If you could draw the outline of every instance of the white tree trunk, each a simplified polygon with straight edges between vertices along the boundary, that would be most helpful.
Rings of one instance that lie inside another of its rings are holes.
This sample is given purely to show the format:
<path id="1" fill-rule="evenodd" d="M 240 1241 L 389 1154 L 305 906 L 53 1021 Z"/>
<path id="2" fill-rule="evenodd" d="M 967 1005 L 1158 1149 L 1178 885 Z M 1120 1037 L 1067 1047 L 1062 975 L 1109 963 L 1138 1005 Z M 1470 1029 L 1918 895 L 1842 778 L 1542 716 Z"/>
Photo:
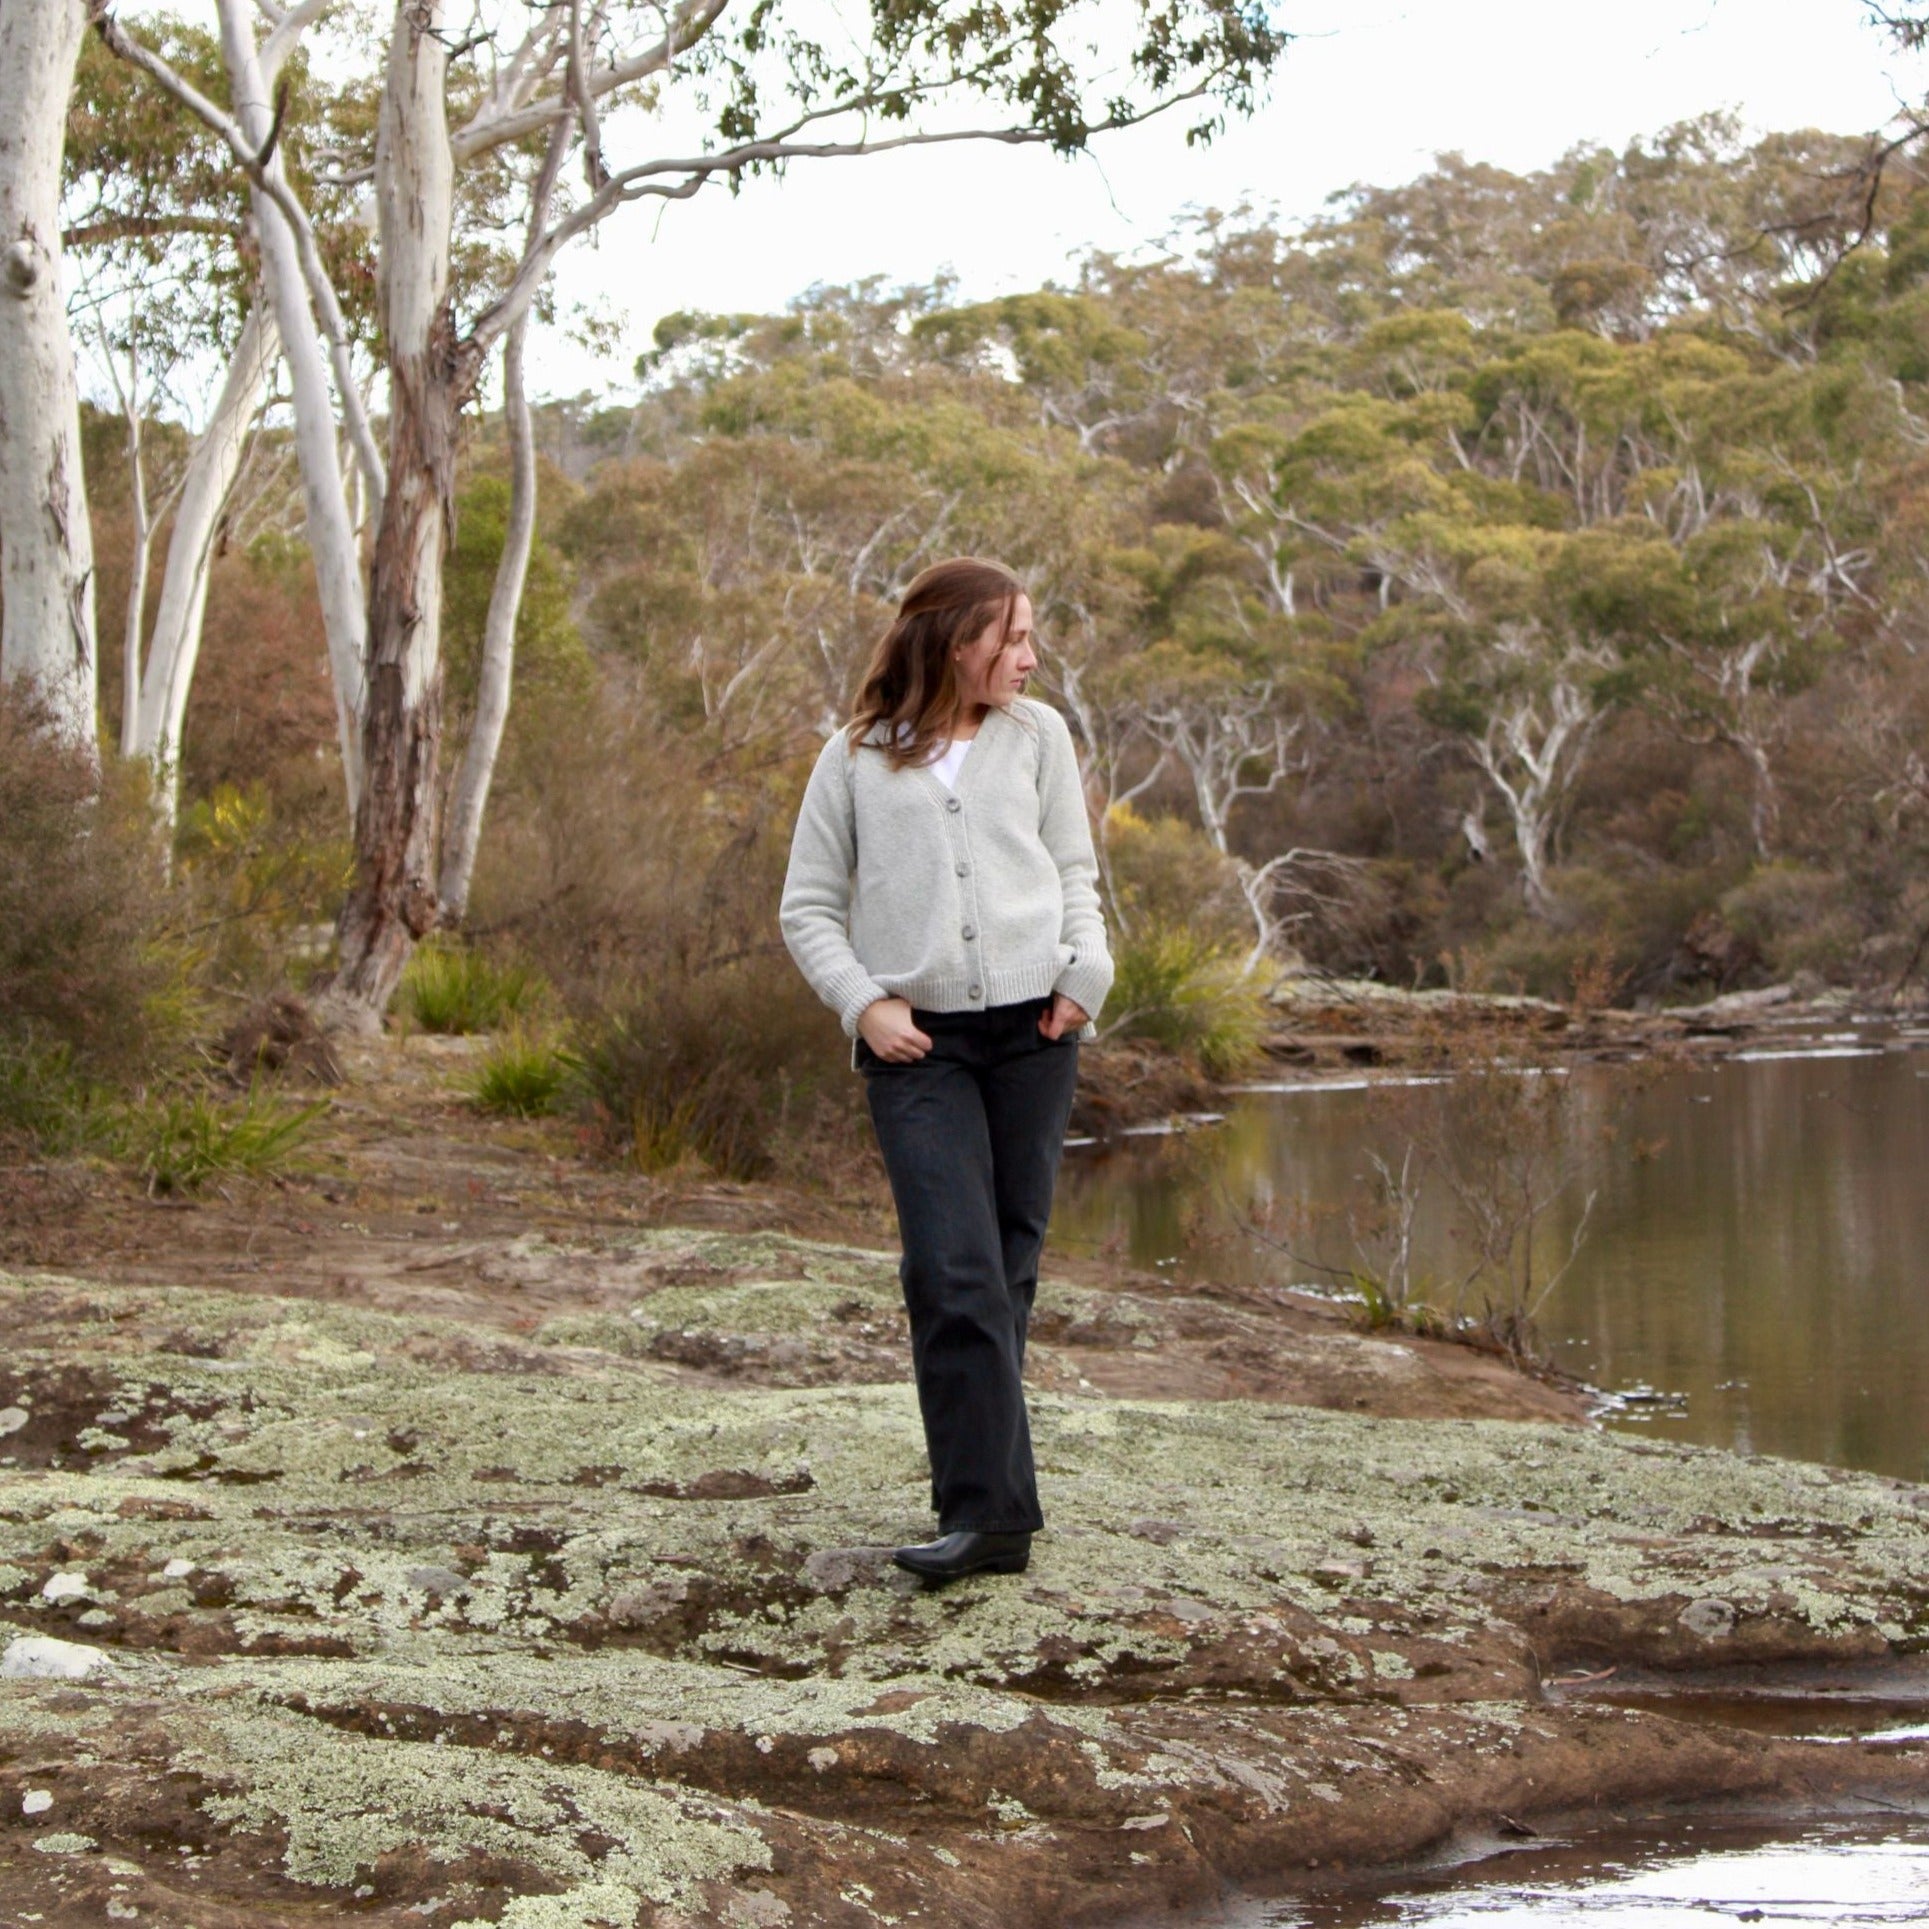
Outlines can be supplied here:
<path id="1" fill-rule="evenodd" d="M 522 375 L 527 316 L 518 318 L 506 338 L 503 363 L 505 428 L 510 460 L 510 495 L 505 537 L 485 622 L 476 713 L 453 789 L 445 825 L 439 893 L 443 923 L 458 924 L 466 912 L 481 825 L 509 707 L 516 629 L 536 525 L 537 481 L 533 435 Z"/>
<path id="2" fill-rule="evenodd" d="M 136 753 L 138 705 L 147 591 L 151 574 L 154 528 L 147 492 L 143 443 L 138 350 L 130 350 L 130 377 L 127 390 L 121 395 L 124 411 L 133 525 L 132 552 L 123 629 L 121 755 L 132 758 Z M 103 342 L 110 368 L 114 367 L 111 345 Z"/>
<path id="3" fill-rule="evenodd" d="M 257 190 L 252 197 L 264 278 L 289 371 L 308 541 L 314 564 L 336 698 L 338 729 L 351 814 L 360 796 L 366 611 L 359 558 L 337 451 L 337 420 L 324 350 L 310 304 L 295 237 L 273 201 Z M 245 0 L 220 0 L 221 39 L 236 119 L 251 142 L 264 145 L 273 123 L 272 106 Z M 268 164 L 280 170 L 279 153 Z"/>
<path id="4" fill-rule="evenodd" d="M 1544 919 L 1556 908 L 1546 879 L 1554 833 L 1565 796 L 1584 761 L 1600 717 L 1576 682 L 1560 673 L 1547 692 L 1545 714 L 1539 697 L 1524 696 L 1491 715 L 1481 738 L 1469 740 L 1472 756 L 1503 800 L 1509 814 L 1522 867 L 1522 891 L 1531 912 Z"/>
<path id="5" fill-rule="evenodd" d="M 1736 731 L 1729 739 L 1749 764 L 1753 779 L 1751 802 L 1751 834 L 1756 859 L 1763 864 L 1772 863 L 1779 819 L 1779 797 L 1767 743 L 1751 733 Z"/>
<path id="6" fill-rule="evenodd" d="M 32 685 L 63 736 L 96 755 L 97 670 L 93 557 L 81 456 L 77 388 L 60 271 L 59 193 L 66 113 L 85 15 L 82 0 L 4 0 L 0 7 L 0 603 L 0 682 Z"/>
<path id="7" fill-rule="evenodd" d="M 180 752 L 186 709 L 198 657 L 215 539 L 279 351 L 279 334 L 266 298 L 257 298 L 250 310 L 210 420 L 191 457 L 171 531 L 160 596 L 140 688 L 135 735 L 129 751 L 153 765 L 156 803 L 171 830 L 178 813 Z"/>

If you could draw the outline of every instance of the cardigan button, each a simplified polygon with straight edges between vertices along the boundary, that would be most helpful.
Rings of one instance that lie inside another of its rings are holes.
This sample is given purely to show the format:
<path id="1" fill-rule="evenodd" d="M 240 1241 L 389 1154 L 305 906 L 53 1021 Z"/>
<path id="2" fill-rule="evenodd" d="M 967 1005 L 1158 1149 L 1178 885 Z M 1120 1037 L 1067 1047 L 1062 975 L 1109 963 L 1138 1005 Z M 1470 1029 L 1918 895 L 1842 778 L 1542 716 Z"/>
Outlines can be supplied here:
<path id="1" fill-rule="evenodd" d="M 960 862 L 955 867 L 956 875 L 962 877 L 968 874 L 969 868 L 968 863 Z"/>
<path id="2" fill-rule="evenodd" d="M 976 984 L 972 984 L 968 989 L 968 996 L 973 999 L 979 999 L 982 995 L 982 987 Z"/>
<path id="3" fill-rule="evenodd" d="M 961 935 L 964 940 L 970 941 L 976 938 L 976 926 L 969 924 L 962 926 Z"/>
<path id="4" fill-rule="evenodd" d="M 962 809 L 961 801 L 957 797 L 953 796 L 946 799 L 946 809 L 954 814 Z"/>

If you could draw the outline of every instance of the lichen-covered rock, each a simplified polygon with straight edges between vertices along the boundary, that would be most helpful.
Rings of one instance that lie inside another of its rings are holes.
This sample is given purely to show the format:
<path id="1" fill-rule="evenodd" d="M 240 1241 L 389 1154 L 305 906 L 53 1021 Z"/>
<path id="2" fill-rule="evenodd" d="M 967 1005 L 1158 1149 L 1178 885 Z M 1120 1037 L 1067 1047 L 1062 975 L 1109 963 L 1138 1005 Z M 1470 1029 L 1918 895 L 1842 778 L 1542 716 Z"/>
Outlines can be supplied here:
<path id="1" fill-rule="evenodd" d="M 1929 1512 L 1904 1484 L 1555 1426 L 1382 1419 L 1292 1406 L 1039 1396 L 1033 1417 L 1050 1523 L 1027 1574 L 927 1592 L 889 1564 L 888 1547 L 929 1531 L 918 1416 L 903 1384 L 733 1385 L 636 1335 L 731 1331 L 803 1344 L 838 1305 L 881 1303 L 888 1276 L 868 1254 L 835 1281 L 665 1287 L 647 1318 L 582 1318 L 500 1346 L 418 1319 L 219 1292 L 0 1281 L 1 1395 L 33 1413 L 0 1488 L 0 1634 L 56 1641 L 83 1613 L 121 1678 L 111 1692 L 12 1679 L 0 1693 L 0 1790 L 56 1789 L 62 1818 L 159 1882 L 147 1841 L 188 1842 L 206 1894 L 265 1913 L 301 1894 L 393 1918 L 533 1923 L 1048 1921 L 1204 1895 L 1301 1858 L 1396 1854 L 1496 1805 L 1511 1814 L 1653 1788 L 1763 1789 L 1797 1773 L 1786 1745 L 1548 1697 L 1561 1670 L 1901 1657 L 1929 1645 Z M 18 1799 L 0 1802 L 0 1882 L 53 1881 L 25 1835 Z M 1802 1755 L 1810 1780 L 1875 1774 L 1853 1747 Z M 771 1269 L 821 1267 L 820 1251 L 762 1238 Z"/>
<path id="2" fill-rule="evenodd" d="M 21 1636 L 8 1642 L 0 1658 L 0 1680 L 48 1680 L 79 1681 L 105 1672 L 109 1658 L 98 1649 L 46 1636 Z"/>

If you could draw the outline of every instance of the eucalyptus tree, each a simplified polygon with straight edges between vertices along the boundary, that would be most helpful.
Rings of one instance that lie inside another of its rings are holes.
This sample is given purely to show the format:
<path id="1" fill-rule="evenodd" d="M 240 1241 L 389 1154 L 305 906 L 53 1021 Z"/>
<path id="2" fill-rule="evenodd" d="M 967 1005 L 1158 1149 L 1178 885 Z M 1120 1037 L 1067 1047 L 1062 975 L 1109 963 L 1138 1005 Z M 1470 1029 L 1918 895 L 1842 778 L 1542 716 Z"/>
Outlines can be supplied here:
<path id="1" fill-rule="evenodd" d="M 246 197 L 224 150 L 205 128 L 180 116 L 94 36 L 81 52 L 68 111 L 63 202 L 64 234 L 124 417 L 135 519 L 133 563 L 123 630 L 122 754 L 149 762 L 159 815 L 171 827 L 178 809 L 181 749 L 216 546 L 279 360 L 279 335 L 248 258 Z M 200 434 L 161 500 L 151 503 L 144 420 L 168 398 L 167 369 L 212 368 Z M 205 86 L 219 86 L 219 44 L 192 24 L 163 15 L 147 24 L 173 64 Z M 169 527 L 153 621 L 146 619 L 147 585 L 163 521 Z"/>
<path id="2" fill-rule="evenodd" d="M 1115 686 L 1130 702 L 1133 721 L 1159 762 L 1185 780 L 1206 843 L 1226 861 L 1253 921 L 1254 938 L 1243 968 L 1248 974 L 1281 949 L 1283 935 L 1304 902 L 1312 873 L 1346 868 L 1330 854 L 1296 848 L 1256 855 L 1235 822 L 1241 806 L 1276 794 L 1311 768 L 1314 712 L 1332 681 L 1296 624 L 1254 594 L 1246 555 L 1222 533 L 1167 525 L 1144 550 L 1116 558 L 1118 567 L 1136 577 L 1142 592 L 1134 623 L 1140 645 L 1116 671 Z"/>
<path id="3" fill-rule="evenodd" d="M 666 9 L 630 5 L 492 6 L 458 20 L 449 0 L 404 0 L 366 48 L 368 89 L 379 97 L 372 130 L 332 156 L 331 180 L 367 188 L 377 223 L 377 294 L 388 411 L 385 452 L 344 376 L 341 302 L 277 147 L 274 97 L 245 0 L 218 0 L 231 109 L 212 101 L 93 1 L 109 41 L 221 135 L 250 179 L 266 278 L 290 364 L 309 513 L 339 689 L 359 718 L 355 884 L 342 914 L 335 998 L 344 1014 L 368 1022 L 387 1004 L 411 948 L 441 917 L 437 872 L 440 737 L 439 588 L 460 421 L 492 357 L 524 321 L 564 247 L 631 202 L 682 199 L 804 161 L 872 156 L 922 146 L 989 140 L 1075 153 L 1097 135 L 1182 107 L 1202 138 L 1250 103 L 1285 41 L 1256 0 L 1193 0 L 1109 10 L 1044 0 L 958 16 L 928 0 L 877 12 L 858 38 L 833 45 L 766 0 L 685 0 Z M 524 240 L 512 260 L 465 292 L 453 274 L 457 206 L 465 182 L 480 174 L 516 179 Z M 379 515 L 366 592 L 354 567 L 334 428 L 337 407 Z M 698 116 L 710 131 L 682 152 L 631 154 L 650 127 L 645 105 Z M 326 16 L 331 0 L 308 0 L 273 24 L 268 40 Z M 332 401 L 324 359 L 305 351 L 318 323 L 335 365 Z M 969 122 L 972 103 L 990 110 L 985 125 Z"/>
<path id="4" fill-rule="evenodd" d="M 0 11 L 0 683 L 29 686 L 61 737 L 93 757 L 98 676 L 92 539 L 82 462 L 75 360 L 62 287 L 61 172 L 65 111 L 86 19 L 84 0 L 9 0 Z"/>

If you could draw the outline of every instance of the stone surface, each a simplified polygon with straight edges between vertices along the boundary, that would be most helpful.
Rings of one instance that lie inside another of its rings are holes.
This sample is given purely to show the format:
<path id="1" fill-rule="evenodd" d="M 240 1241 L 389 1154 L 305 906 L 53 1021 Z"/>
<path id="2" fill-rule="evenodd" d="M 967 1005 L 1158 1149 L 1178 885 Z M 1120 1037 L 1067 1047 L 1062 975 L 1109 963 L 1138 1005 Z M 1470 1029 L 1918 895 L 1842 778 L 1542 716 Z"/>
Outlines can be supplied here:
<path id="1" fill-rule="evenodd" d="M 20 1636 L 9 1641 L 0 1659 L 0 1680 L 83 1680 L 105 1671 L 109 1658 L 98 1649 L 46 1636 Z"/>
<path id="2" fill-rule="evenodd" d="M 681 1234 L 681 1264 L 731 1274 L 630 1314 L 573 1316 L 511 1340 L 453 1321 L 209 1290 L 118 1287 L 50 1278 L 0 1281 L 0 1397 L 31 1400 L 35 1464 L 0 1468 L 0 1637 L 54 1649 L 85 1601 L 48 1597 L 54 1575 L 85 1574 L 91 1599 L 112 1602 L 113 1689 L 7 1674 L 0 1709 L 1 1891 L 61 1904 L 109 1853 L 132 1869 L 122 1901 L 163 1922 L 180 1874 L 152 1844 L 188 1845 L 209 1920 L 437 1921 L 578 1925 L 739 1922 L 1049 1924 L 1193 1905 L 1317 1859 L 1407 1855 L 1463 1825 L 1667 1795 L 1922 1785 L 1928 1749 L 1803 1746 L 1575 1700 L 1554 1684 L 1607 1670 L 1901 1664 L 1929 1644 L 1929 1514 L 1901 1483 L 1546 1424 L 1371 1416 L 1271 1403 L 1039 1394 L 1034 1419 L 1049 1520 L 1028 1573 L 925 1592 L 884 1551 L 929 1532 L 919 1419 L 903 1384 L 823 1380 L 816 1331 L 838 1306 L 882 1301 L 885 1257 L 758 1235 L 758 1254 Z M 652 1334 L 797 1339 L 794 1385 L 770 1361 L 730 1383 L 661 1351 Z M 29 1837 L 19 1795 L 58 1788 L 61 1820 L 103 1851 L 56 1856 Z M 1067 1321 L 1133 1327 L 1096 1291 L 1059 1300 Z M 81 1439 L 111 1409 L 119 1445 Z"/>

